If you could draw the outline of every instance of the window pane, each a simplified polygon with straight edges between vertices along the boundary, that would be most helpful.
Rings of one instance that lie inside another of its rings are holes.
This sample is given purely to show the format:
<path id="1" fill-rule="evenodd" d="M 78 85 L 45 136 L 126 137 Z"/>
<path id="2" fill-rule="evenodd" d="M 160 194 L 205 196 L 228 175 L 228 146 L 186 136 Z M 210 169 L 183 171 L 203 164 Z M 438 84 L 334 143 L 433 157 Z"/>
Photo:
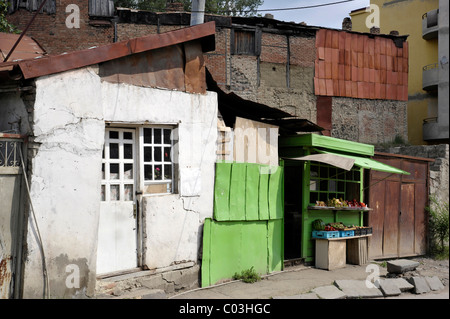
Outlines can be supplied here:
<path id="1" fill-rule="evenodd" d="M 119 159 L 119 144 L 115 143 L 110 143 L 109 147 L 110 149 L 110 159 Z"/>
<path id="2" fill-rule="evenodd" d="M 119 132 L 117 131 L 109 131 L 109 138 L 112 139 L 118 139 L 119 137 Z"/>
<path id="3" fill-rule="evenodd" d="M 171 137 L 170 139 L 171 130 L 169 129 L 165 129 L 163 130 L 164 136 L 164 144 L 171 144 Z"/>
<path id="4" fill-rule="evenodd" d="M 133 145 L 131 144 L 124 144 L 124 159 L 133 159 Z"/>
<path id="5" fill-rule="evenodd" d="M 167 180 L 172 179 L 172 165 L 164 165 L 164 179 Z"/>
<path id="6" fill-rule="evenodd" d="M 105 185 L 101 185 L 101 201 L 105 201 Z"/>
<path id="7" fill-rule="evenodd" d="M 105 179 L 105 164 L 102 163 L 102 179 Z"/>
<path id="8" fill-rule="evenodd" d="M 124 200 L 127 201 L 132 201 L 133 199 L 133 185 L 131 184 L 128 184 L 124 185 Z"/>
<path id="9" fill-rule="evenodd" d="M 133 133 L 131 132 L 124 132 L 123 135 L 123 139 L 132 140 L 133 137 Z"/>
<path id="10" fill-rule="evenodd" d="M 151 162 L 152 160 L 152 147 L 144 147 L 144 161 L 147 162 Z"/>
<path id="11" fill-rule="evenodd" d="M 155 175 L 154 179 L 157 180 L 162 180 L 162 165 L 155 165 L 154 175 Z"/>
<path id="12" fill-rule="evenodd" d="M 118 201 L 120 198 L 119 193 L 120 193 L 119 189 L 119 185 L 111 185 L 110 188 L 110 200 L 113 201 Z"/>
<path id="13" fill-rule="evenodd" d="M 124 164 L 124 179 L 133 179 L 133 164 Z"/>
<path id="14" fill-rule="evenodd" d="M 171 147 L 164 147 L 164 161 L 167 162 L 171 162 Z"/>
<path id="15" fill-rule="evenodd" d="M 144 143 L 152 143 L 152 129 L 148 128 L 144 128 Z"/>
<path id="16" fill-rule="evenodd" d="M 161 144 L 161 129 L 154 129 L 154 144 Z"/>
<path id="17" fill-rule="evenodd" d="M 152 165 L 144 165 L 144 180 L 152 180 L 153 178 L 153 172 Z"/>
<path id="18" fill-rule="evenodd" d="M 110 179 L 113 180 L 119 179 L 119 164 L 110 164 Z"/>
<path id="19" fill-rule="evenodd" d="M 154 161 L 161 161 L 162 157 L 161 151 L 162 153 L 162 148 L 160 147 L 155 147 L 154 150 Z"/>

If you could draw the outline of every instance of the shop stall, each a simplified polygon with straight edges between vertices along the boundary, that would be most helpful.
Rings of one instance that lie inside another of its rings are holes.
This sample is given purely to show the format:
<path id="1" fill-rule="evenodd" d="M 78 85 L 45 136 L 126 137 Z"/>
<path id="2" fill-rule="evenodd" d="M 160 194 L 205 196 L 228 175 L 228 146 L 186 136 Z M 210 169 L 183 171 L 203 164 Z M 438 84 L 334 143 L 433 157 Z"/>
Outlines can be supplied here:
<path id="1" fill-rule="evenodd" d="M 367 237 L 371 237 L 371 228 L 364 224 L 365 214 L 369 214 L 373 210 L 365 202 L 364 193 L 369 188 L 367 175 L 370 169 L 393 174 L 410 174 L 402 170 L 371 159 L 374 154 L 374 149 L 372 145 L 339 139 L 316 134 L 304 134 L 279 138 L 279 153 L 284 162 L 285 174 L 285 259 L 301 259 L 307 262 L 315 262 L 319 268 L 329 269 L 343 267 L 347 263 L 363 264 L 367 262 Z"/>

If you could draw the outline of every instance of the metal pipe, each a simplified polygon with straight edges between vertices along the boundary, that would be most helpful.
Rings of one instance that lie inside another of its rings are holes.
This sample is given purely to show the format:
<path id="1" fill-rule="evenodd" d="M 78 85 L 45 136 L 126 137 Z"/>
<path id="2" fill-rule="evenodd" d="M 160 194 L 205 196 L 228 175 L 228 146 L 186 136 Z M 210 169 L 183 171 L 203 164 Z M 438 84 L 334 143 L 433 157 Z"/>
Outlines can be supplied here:
<path id="1" fill-rule="evenodd" d="M 47 0 L 43 0 L 43 1 L 36 12 L 35 13 L 32 18 L 29 22 L 26 27 L 22 32 L 17 40 L 8 54 L 5 58 L 3 62 L 6 62 L 12 54 L 23 37 L 38 14 L 41 10 L 45 4 Z"/>
<path id="2" fill-rule="evenodd" d="M 191 20 L 190 25 L 192 26 L 204 23 L 205 0 L 193 0 L 192 2 L 191 15 Z"/>

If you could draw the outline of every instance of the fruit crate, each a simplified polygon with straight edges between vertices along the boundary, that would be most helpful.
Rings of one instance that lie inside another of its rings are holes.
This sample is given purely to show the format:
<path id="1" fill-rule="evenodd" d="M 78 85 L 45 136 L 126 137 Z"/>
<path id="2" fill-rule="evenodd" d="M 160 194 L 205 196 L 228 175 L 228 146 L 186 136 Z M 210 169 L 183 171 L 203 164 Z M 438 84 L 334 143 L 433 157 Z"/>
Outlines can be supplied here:
<path id="1" fill-rule="evenodd" d="M 353 237 L 354 235 L 354 230 L 339 230 L 339 237 Z"/>
<path id="2" fill-rule="evenodd" d="M 372 227 L 365 227 L 361 228 L 357 228 L 355 231 L 354 229 L 354 236 L 356 236 L 372 234 Z"/>
<path id="3" fill-rule="evenodd" d="M 326 238 L 324 239 L 331 238 L 339 238 L 340 236 L 339 231 L 313 231 L 312 233 L 312 237 L 315 238 Z"/>

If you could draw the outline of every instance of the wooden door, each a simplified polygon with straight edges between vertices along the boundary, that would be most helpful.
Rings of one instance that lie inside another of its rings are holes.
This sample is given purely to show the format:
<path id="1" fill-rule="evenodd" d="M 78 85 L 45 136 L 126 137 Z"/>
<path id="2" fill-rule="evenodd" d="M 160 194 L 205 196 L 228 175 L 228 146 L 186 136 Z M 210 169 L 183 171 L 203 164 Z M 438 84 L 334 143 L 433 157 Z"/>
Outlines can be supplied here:
<path id="1" fill-rule="evenodd" d="M 426 254 L 427 244 L 427 213 L 425 208 L 428 204 L 428 175 L 429 168 L 427 159 L 397 156 L 392 154 L 386 154 L 373 158 L 379 161 L 406 171 L 411 175 L 400 175 L 371 171 L 369 176 L 368 204 L 373 210 L 367 213 L 367 224 L 373 228 L 373 233 L 369 241 L 369 257 L 373 259 L 382 258 L 392 258 L 422 255 Z"/>

